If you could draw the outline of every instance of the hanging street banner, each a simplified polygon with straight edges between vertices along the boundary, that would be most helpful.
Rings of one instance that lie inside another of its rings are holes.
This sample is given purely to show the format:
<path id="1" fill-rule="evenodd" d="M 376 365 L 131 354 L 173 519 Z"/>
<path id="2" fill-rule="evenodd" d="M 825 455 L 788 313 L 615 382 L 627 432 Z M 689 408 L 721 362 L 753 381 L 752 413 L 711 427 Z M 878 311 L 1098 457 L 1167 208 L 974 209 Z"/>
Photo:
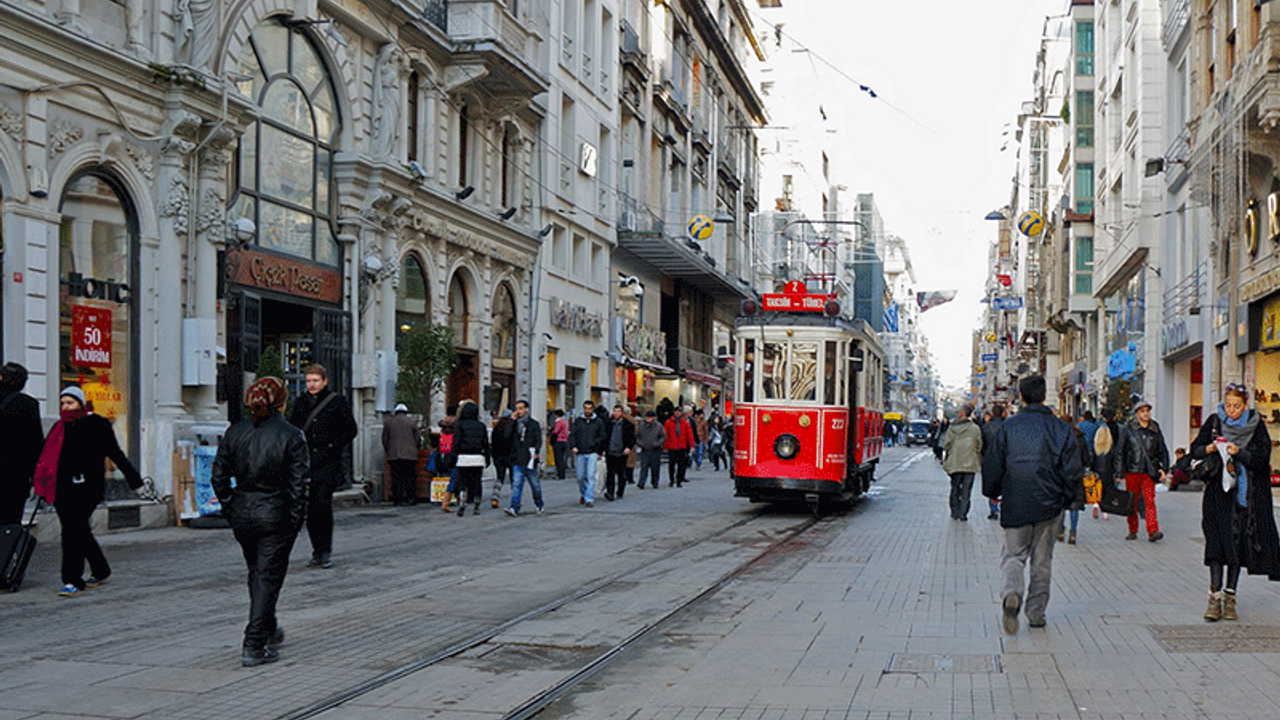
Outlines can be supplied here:
<path id="1" fill-rule="evenodd" d="M 1012 297 L 997 297 L 992 299 L 992 308 L 998 310 L 1014 310 L 1022 308 L 1024 305 L 1023 297 L 1019 296 Z"/>
<path id="2" fill-rule="evenodd" d="M 998 353 L 988 353 L 980 355 L 980 360 L 985 363 L 988 362 L 996 362 L 998 359 Z"/>
<path id="3" fill-rule="evenodd" d="M 957 290 L 943 290 L 941 291 L 926 291 L 917 293 L 917 300 L 921 313 L 937 306 L 948 302 L 954 299 L 957 293 Z"/>

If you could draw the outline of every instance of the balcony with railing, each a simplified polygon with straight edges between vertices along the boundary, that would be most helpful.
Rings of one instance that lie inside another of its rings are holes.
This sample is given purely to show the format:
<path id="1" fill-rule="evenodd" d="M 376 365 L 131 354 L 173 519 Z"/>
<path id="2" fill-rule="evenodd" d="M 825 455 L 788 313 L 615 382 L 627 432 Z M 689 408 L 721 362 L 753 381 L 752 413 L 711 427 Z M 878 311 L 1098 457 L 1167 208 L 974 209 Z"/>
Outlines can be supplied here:
<path id="1" fill-rule="evenodd" d="M 422 0 L 422 11 L 423 17 L 427 22 L 436 27 L 443 32 L 448 33 L 448 0 Z"/>
<path id="2" fill-rule="evenodd" d="M 670 277 L 688 282 L 714 298 L 735 301 L 748 297 L 749 282 L 726 272 L 704 246 L 687 237 L 683 230 L 683 223 L 666 224 L 660 215 L 646 204 L 626 194 L 618 193 L 619 216 L 617 226 L 618 246 Z"/>
<path id="3" fill-rule="evenodd" d="M 545 92 L 551 86 L 546 76 L 529 62 L 537 56 L 539 36 L 518 17 L 508 11 L 505 3 L 498 0 L 449 0 L 441 3 L 447 10 L 447 25 L 450 37 L 460 47 L 451 58 L 453 66 L 475 68 L 470 73 L 474 83 L 493 96 L 502 98 L 531 97 Z"/>
<path id="4" fill-rule="evenodd" d="M 1195 321 L 1205 306 L 1209 294 L 1208 260 L 1195 267 L 1193 271 L 1164 293 L 1163 299 L 1161 337 L 1161 355 L 1167 357 L 1184 354 L 1203 342 L 1203 323 Z"/>

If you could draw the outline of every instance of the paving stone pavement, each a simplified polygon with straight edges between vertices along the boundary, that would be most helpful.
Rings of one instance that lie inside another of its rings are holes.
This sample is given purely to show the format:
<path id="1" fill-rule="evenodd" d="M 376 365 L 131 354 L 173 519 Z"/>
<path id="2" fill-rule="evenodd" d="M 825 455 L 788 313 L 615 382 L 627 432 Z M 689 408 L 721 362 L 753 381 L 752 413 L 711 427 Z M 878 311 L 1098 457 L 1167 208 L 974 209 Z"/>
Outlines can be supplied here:
<path id="1" fill-rule="evenodd" d="M 0 720 L 83 718 L 274 718 L 435 651 L 620 569 L 640 572 L 632 581 L 509 632 L 456 659 L 394 682 L 318 716 L 326 720 L 500 717 L 678 599 L 695 593 L 713 578 L 806 517 L 802 512 L 764 510 L 732 497 L 728 481 L 703 470 L 685 490 L 629 491 L 625 501 L 578 508 L 571 481 L 547 481 L 547 516 L 510 519 L 485 507 L 484 517 L 457 519 L 429 508 L 366 507 L 339 511 L 335 571 L 301 571 L 310 546 L 300 538 L 280 612 L 290 635 L 281 664 L 242 670 L 235 655 L 247 603 L 239 553 L 227 534 L 166 528 L 103 538 L 117 575 L 107 587 L 75 600 L 56 599 L 56 547 L 41 547 L 24 591 L 0 597 Z M 1164 542 L 1126 542 L 1123 519 L 1080 518 L 1080 545 L 1057 545 L 1048 627 L 1005 637 L 1000 629 L 996 591 L 1001 534 L 977 493 L 970 522 L 948 520 L 946 478 L 928 450 L 895 448 L 886 452 L 880 482 L 850 511 L 823 518 L 812 530 L 763 561 L 543 712 L 542 718 L 627 718 L 633 720 L 761 718 L 1272 718 L 1280 716 L 1280 583 L 1243 577 L 1239 623 L 1202 623 L 1207 577 L 1201 561 L 1198 494 L 1172 493 L 1158 496 Z M 681 548 L 719 532 L 718 541 Z"/>
<path id="2" fill-rule="evenodd" d="M 1125 541 L 1125 519 L 1096 520 L 1081 513 L 1078 545 L 1057 544 L 1047 627 L 1003 635 L 998 613 L 998 564 L 1002 535 L 977 492 L 969 522 L 949 520 L 947 479 L 929 451 L 895 448 L 885 452 L 885 468 L 907 462 L 883 478 L 852 512 L 824 521 L 798 546 L 757 567 L 686 618 L 551 706 L 539 717 L 647 720 L 974 718 L 1270 719 L 1280 716 L 1280 584 L 1245 575 L 1240 584 L 1239 622 L 1208 624 L 1201 619 L 1207 591 L 1197 493 L 1163 493 L 1156 498 L 1165 541 Z"/>

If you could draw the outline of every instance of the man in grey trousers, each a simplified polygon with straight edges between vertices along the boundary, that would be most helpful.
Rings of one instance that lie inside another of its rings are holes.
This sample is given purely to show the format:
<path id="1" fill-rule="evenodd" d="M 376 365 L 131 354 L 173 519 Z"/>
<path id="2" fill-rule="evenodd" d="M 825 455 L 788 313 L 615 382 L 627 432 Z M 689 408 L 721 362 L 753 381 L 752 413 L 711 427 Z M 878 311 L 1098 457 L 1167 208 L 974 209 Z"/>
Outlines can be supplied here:
<path id="1" fill-rule="evenodd" d="M 1019 624 L 1018 615 L 1024 604 L 1028 625 L 1034 628 L 1046 626 L 1045 612 L 1049 600 L 1053 546 L 1063 510 L 1071 505 L 1082 482 L 1083 471 L 1073 429 L 1044 405 L 1046 388 L 1044 376 L 1029 376 L 1019 382 L 1019 391 L 1024 407 L 1018 414 L 1006 420 L 992 438 L 993 443 L 982 459 L 983 495 L 1001 501 L 1000 522 L 1006 533 L 1001 565 L 1003 584 L 1001 592 L 1003 629 L 1008 634 L 1016 634 Z M 1030 562 L 1030 583 L 1026 586 L 1024 576 L 1028 558 Z"/>

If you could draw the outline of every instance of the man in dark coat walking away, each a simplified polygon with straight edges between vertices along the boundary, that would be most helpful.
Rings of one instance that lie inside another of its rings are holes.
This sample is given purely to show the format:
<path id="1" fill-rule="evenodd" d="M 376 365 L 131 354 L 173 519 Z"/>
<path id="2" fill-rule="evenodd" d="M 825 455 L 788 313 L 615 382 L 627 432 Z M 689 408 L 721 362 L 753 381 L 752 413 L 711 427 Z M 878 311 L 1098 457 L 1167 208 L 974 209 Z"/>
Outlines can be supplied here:
<path id="1" fill-rule="evenodd" d="M 1024 597 L 1024 568 L 1030 558 L 1030 583 L 1026 586 L 1025 601 L 1027 621 L 1031 627 L 1044 627 L 1046 609 L 1050 596 L 1052 551 L 1063 510 L 1071 505 L 1083 478 L 1083 471 L 1073 429 L 1055 416 L 1043 403 L 1046 395 L 1045 378 L 1037 375 L 1024 378 L 1019 382 L 1019 392 L 1025 407 L 1016 415 L 1005 421 L 993 438 L 993 444 L 982 460 L 983 494 L 990 498 L 1001 498 L 1001 524 L 1006 533 L 1001 566 L 1003 585 L 1001 592 L 1004 632 L 1015 635 Z"/>
<path id="2" fill-rule="evenodd" d="M 491 432 L 490 440 L 495 476 L 490 503 L 492 508 L 501 508 L 501 490 L 505 480 L 511 479 L 512 467 L 510 460 L 514 438 L 513 432 L 515 423 L 512 410 L 508 409 L 503 409 Z"/>
<path id="3" fill-rule="evenodd" d="M 5 458 L 0 470 L 0 525 L 20 524 L 25 503 L 31 492 L 33 474 L 44 443 L 44 436 L 38 401 L 23 392 L 29 373 L 21 364 L 10 362 L 0 368 L 0 436 L 5 444 Z"/>
<path id="4" fill-rule="evenodd" d="M 997 403 L 990 409 L 990 418 L 981 426 L 984 460 L 988 451 L 993 445 L 995 436 L 1000 430 L 1006 418 L 1006 410 L 1003 404 Z M 989 513 L 988 520 L 999 520 L 999 505 L 996 498 L 988 498 Z"/>
<path id="5" fill-rule="evenodd" d="M 348 481 L 343 454 L 357 434 L 357 427 L 348 400 L 329 387 L 326 367 L 314 363 L 305 369 L 306 392 L 295 404 L 290 421 L 305 433 L 310 454 L 311 479 L 306 520 L 313 553 L 308 567 L 330 568 L 332 564 L 333 511 L 332 504 L 334 492 Z"/>
<path id="6" fill-rule="evenodd" d="M 391 477 L 391 497 L 394 505 L 417 505 L 416 467 L 419 453 L 420 427 L 418 418 L 408 414 L 408 407 L 403 404 L 397 404 L 393 416 L 386 419 L 383 426 L 382 441 L 384 451 Z"/>
<path id="7" fill-rule="evenodd" d="M 278 661 L 276 649 L 284 640 L 284 633 L 277 620 L 275 610 L 288 568 L 288 559 L 307 510 L 308 447 L 304 435 L 281 416 L 288 392 L 280 378 L 262 377 L 246 391 L 245 403 L 253 417 L 234 424 L 223 437 L 212 465 L 211 483 L 245 557 L 250 595 L 250 617 L 243 636 L 242 665 L 255 666 Z"/>

